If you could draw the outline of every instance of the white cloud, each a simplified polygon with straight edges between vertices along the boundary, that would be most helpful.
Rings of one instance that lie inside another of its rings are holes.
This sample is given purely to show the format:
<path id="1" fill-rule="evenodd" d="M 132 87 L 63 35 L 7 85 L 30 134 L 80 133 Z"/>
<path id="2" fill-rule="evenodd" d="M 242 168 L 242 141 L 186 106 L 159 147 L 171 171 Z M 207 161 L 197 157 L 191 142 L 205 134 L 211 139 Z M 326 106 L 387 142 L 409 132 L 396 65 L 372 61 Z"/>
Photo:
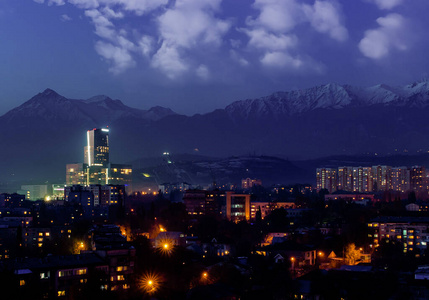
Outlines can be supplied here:
<path id="1" fill-rule="evenodd" d="M 92 9 L 97 8 L 100 6 L 98 1 L 96 0 L 68 0 L 68 2 L 82 9 Z"/>
<path id="2" fill-rule="evenodd" d="M 200 65 L 196 70 L 196 73 L 198 77 L 204 80 L 208 80 L 210 76 L 210 73 L 208 67 L 204 65 Z"/>
<path id="3" fill-rule="evenodd" d="M 261 59 L 261 63 L 265 66 L 267 66 L 277 68 L 299 69 L 304 63 L 299 58 L 295 58 L 288 54 L 283 52 L 267 52 Z"/>
<path id="4" fill-rule="evenodd" d="M 384 10 L 389 10 L 401 4 L 402 4 L 403 0 L 372 0 L 371 2 L 375 3 L 379 8 L 379 9 Z"/>
<path id="5" fill-rule="evenodd" d="M 200 0 L 187 0 L 187 5 L 181 5 L 173 9 L 168 10 L 158 19 L 160 32 L 162 38 L 170 43 L 183 47 L 192 47 L 199 43 L 205 43 L 219 45 L 222 40 L 222 36 L 228 31 L 230 26 L 229 22 L 215 18 L 213 14 L 201 8 Z M 190 6 L 190 2 L 199 4 L 194 7 Z"/>
<path id="6" fill-rule="evenodd" d="M 104 16 L 106 16 L 106 18 L 113 19 L 120 19 L 124 17 L 124 14 L 121 12 L 120 11 L 118 12 L 115 11 L 109 7 L 103 7 L 101 11 L 102 11 Z"/>
<path id="7" fill-rule="evenodd" d="M 339 41 L 345 41 L 348 37 L 348 33 L 346 28 L 342 24 L 340 19 L 339 9 L 333 3 L 326 1 L 322 1 L 316 0 L 313 6 L 307 5 L 303 5 L 303 9 L 313 28 L 317 31 L 323 33 L 327 33 L 332 38 Z"/>
<path id="8" fill-rule="evenodd" d="M 65 3 L 65 1 L 63 0 L 48 0 L 48 5 L 55 5 L 53 4 L 60 6 L 60 5 L 64 5 Z"/>
<path id="9" fill-rule="evenodd" d="M 98 41 L 95 46 L 95 49 L 98 54 L 110 62 L 111 66 L 109 69 L 109 71 L 115 74 L 121 73 L 130 68 L 135 66 L 136 63 L 128 50 L 114 45 L 110 43 L 106 43 L 101 41 Z"/>
<path id="10" fill-rule="evenodd" d="M 65 1 L 63 0 L 47 0 L 46 2 L 49 6 L 54 5 L 60 6 L 65 4 Z M 34 2 L 42 4 L 45 3 L 45 0 L 33 0 Z"/>
<path id="11" fill-rule="evenodd" d="M 62 14 L 64 15 L 61 15 L 61 20 L 65 22 L 73 20 L 72 19 L 72 18 L 66 14 Z"/>
<path id="12" fill-rule="evenodd" d="M 240 65 L 244 67 L 249 65 L 249 61 L 245 59 L 241 56 L 238 53 L 238 52 L 232 49 L 230 51 L 230 57 L 236 62 Z"/>
<path id="13" fill-rule="evenodd" d="M 164 42 L 161 47 L 153 57 L 151 65 L 155 68 L 161 70 L 165 75 L 171 79 L 175 79 L 189 69 L 188 65 L 181 57 L 176 47 L 172 47 L 168 45 Z"/>
<path id="14" fill-rule="evenodd" d="M 168 4 L 168 0 L 99 0 L 100 3 L 106 4 L 117 5 L 121 5 L 125 10 L 133 12 L 140 16 L 148 12 L 156 9 L 160 7 L 164 6 Z"/>
<path id="15" fill-rule="evenodd" d="M 117 34 L 114 28 L 114 26 L 112 22 L 98 10 L 96 9 L 90 9 L 92 10 L 87 10 L 85 11 L 85 15 L 91 19 L 95 27 L 95 33 L 100 37 L 110 40 L 115 40 Z"/>
<path id="16" fill-rule="evenodd" d="M 390 14 L 385 17 L 381 17 L 376 20 L 379 25 L 377 29 L 366 30 L 364 37 L 359 44 L 359 48 L 363 55 L 369 58 L 376 59 L 380 59 L 388 55 L 392 49 L 395 49 L 403 51 L 407 49 L 405 27 L 406 23 L 404 18 L 398 14 Z"/>
<path id="17" fill-rule="evenodd" d="M 153 49 L 153 44 L 154 44 L 153 40 L 154 39 L 149 36 L 143 36 L 140 40 L 138 44 L 138 45 L 143 56 L 149 57 Z"/>
<path id="18" fill-rule="evenodd" d="M 168 4 L 168 0 L 68 0 L 68 2 L 82 9 L 93 9 L 101 7 L 99 6 L 112 8 L 113 7 L 118 6 L 125 11 L 134 12 L 135 14 L 140 16 L 148 12 Z M 51 0 L 54 1 L 64 1 L 62 0 Z M 36 1 L 42 1 L 38 0 Z"/>
<path id="19" fill-rule="evenodd" d="M 297 43 L 297 39 L 296 36 L 292 35 L 276 34 L 270 33 L 262 29 L 256 29 L 252 30 L 243 30 L 250 38 L 248 45 L 252 47 L 261 49 L 278 50 L 286 50 L 295 47 Z"/>
<path id="20" fill-rule="evenodd" d="M 287 32 L 292 30 L 302 19 L 303 15 L 301 7 L 296 0 L 255 0 L 255 2 L 253 5 L 254 8 L 260 10 L 259 16 L 255 19 L 248 18 L 247 23 L 251 26 L 260 26 L 265 28 L 271 31 L 278 32 Z"/>
<path id="21" fill-rule="evenodd" d="M 165 11 L 165 13 L 158 17 L 158 23 L 160 35 L 160 40 L 162 45 L 153 58 L 152 66 L 158 68 L 170 78 L 177 78 L 177 74 L 180 74 L 189 69 L 190 65 L 181 57 L 181 54 L 187 54 L 193 50 L 198 49 L 202 46 L 210 45 L 212 49 L 220 46 L 223 41 L 223 37 L 229 29 L 231 25 L 229 21 L 223 20 L 216 17 L 215 13 L 219 8 L 221 0 L 178 0 L 173 7 Z M 177 60 L 177 64 L 172 61 L 173 56 Z M 201 68 L 199 73 L 197 68 L 197 74 L 201 73 Z M 163 62 L 164 58 L 167 61 Z"/>
<path id="22" fill-rule="evenodd" d="M 202 10 L 206 9 L 215 11 L 219 10 L 220 4 L 223 1 L 221 0 L 176 0 L 176 4 L 174 5 L 178 8 L 183 9 L 198 9 Z"/>
<path id="23" fill-rule="evenodd" d="M 245 33 L 249 38 L 247 45 L 249 49 L 262 52 L 262 57 L 260 61 L 264 66 L 271 67 L 280 67 L 293 70 L 303 69 L 310 70 L 315 70 L 310 65 L 318 65 L 318 63 L 313 61 L 310 57 L 298 54 L 299 48 L 299 39 L 306 37 L 303 34 L 297 35 L 296 30 L 297 26 L 308 22 L 315 31 L 328 35 L 333 39 L 339 41 L 345 41 L 348 37 L 348 32 L 342 21 L 342 14 L 340 6 L 334 1 L 329 0 L 325 1 L 320 0 L 316 0 L 313 5 L 306 4 L 298 0 L 255 0 L 253 7 L 260 11 L 258 16 L 254 18 L 248 17 L 246 21 L 248 28 L 239 28 L 238 31 Z"/>

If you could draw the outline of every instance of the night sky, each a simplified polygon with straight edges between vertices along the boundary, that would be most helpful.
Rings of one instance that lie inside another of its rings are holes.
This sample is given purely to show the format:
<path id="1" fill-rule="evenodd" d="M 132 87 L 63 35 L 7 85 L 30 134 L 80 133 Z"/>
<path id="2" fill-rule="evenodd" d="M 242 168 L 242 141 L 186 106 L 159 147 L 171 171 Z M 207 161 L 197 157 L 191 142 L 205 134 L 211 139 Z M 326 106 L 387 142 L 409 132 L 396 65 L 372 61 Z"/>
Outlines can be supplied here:
<path id="1" fill-rule="evenodd" d="M 236 100 L 261 97 L 276 91 L 310 87 L 330 82 L 366 86 L 378 84 L 402 85 L 428 77 L 429 29 L 429 0 L 346 0 L 340 1 L 316 0 L 119 0 L 1 0 L 0 5 L 0 116 L 48 87 L 69 98 L 85 99 L 95 95 L 105 94 L 130 106 L 145 109 L 158 105 L 169 107 L 177 112 L 186 114 L 203 113 L 223 107 Z"/>

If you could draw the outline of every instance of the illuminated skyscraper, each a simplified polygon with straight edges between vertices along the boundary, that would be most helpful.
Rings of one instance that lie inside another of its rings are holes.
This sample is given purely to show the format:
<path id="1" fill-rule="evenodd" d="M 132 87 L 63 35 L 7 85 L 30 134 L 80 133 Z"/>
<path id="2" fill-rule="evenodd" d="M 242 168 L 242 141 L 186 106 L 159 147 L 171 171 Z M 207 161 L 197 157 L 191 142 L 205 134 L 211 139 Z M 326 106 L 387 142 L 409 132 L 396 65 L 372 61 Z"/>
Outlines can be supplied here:
<path id="1" fill-rule="evenodd" d="M 107 167 L 109 163 L 109 129 L 104 128 L 100 129 L 87 130 L 87 144 L 84 150 L 84 161 L 89 167 L 96 166 Z"/>
<path id="2" fill-rule="evenodd" d="M 86 135 L 87 143 L 84 149 L 84 163 L 67 164 L 66 169 L 66 183 L 68 186 L 75 185 L 112 185 L 121 185 L 125 186 L 127 192 L 131 192 L 132 174 L 132 165 L 116 164 L 110 163 L 109 154 L 109 129 L 105 128 L 97 129 L 95 128 L 91 130 L 88 130 Z M 95 203 L 99 202 L 96 198 Z"/>

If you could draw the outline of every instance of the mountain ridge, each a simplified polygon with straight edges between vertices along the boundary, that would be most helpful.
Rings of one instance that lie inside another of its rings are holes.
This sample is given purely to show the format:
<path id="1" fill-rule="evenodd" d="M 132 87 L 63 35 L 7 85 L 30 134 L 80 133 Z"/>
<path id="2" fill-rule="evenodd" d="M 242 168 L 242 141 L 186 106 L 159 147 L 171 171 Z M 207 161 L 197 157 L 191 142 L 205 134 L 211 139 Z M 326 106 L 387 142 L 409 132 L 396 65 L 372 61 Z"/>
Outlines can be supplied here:
<path id="1" fill-rule="evenodd" d="M 83 160 L 83 150 L 86 141 L 85 132 L 89 129 L 108 125 L 110 129 L 111 162 L 126 163 L 142 157 L 158 157 L 164 152 L 196 154 L 204 156 L 226 157 L 234 155 L 280 155 L 294 159 L 310 159 L 333 155 L 355 155 L 365 153 L 389 154 L 396 151 L 412 153 L 429 151 L 429 125 L 426 119 L 429 112 L 429 85 L 426 80 L 399 87 L 393 87 L 382 84 L 367 88 L 332 83 L 311 88 L 286 92 L 277 92 L 262 98 L 236 101 L 225 107 L 208 113 L 189 116 L 177 114 L 170 109 L 157 106 L 144 110 L 129 107 L 119 100 L 114 100 L 104 95 L 95 96 L 85 100 L 65 98 L 51 89 L 47 89 L 0 117 L 0 139 L 4 145 L 0 150 L 0 180 L 30 180 L 36 178 L 60 182 L 65 180 L 64 164 Z"/>

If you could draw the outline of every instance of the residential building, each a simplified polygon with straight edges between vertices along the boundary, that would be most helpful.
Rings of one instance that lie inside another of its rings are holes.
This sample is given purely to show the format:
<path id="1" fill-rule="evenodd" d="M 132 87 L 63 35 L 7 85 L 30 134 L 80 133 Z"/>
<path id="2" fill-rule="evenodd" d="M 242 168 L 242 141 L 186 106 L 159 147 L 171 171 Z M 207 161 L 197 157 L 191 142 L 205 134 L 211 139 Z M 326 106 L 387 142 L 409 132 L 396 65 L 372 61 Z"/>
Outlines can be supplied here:
<path id="1" fill-rule="evenodd" d="M 327 190 L 331 193 L 337 190 L 337 170 L 333 168 L 319 168 L 316 170 L 317 190 L 327 189 Z"/>
<path id="2" fill-rule="evenodd" d="M 410 168 L 410 189 L 414 190 L 415 191 L 420 191 L 424 188 L 426 187 L 426 171 L 424 166 L 414 166 Z"/>
<path id="3" fill-rule="evenodd" d="M 242 189 L 251 189 L 253 186 L 258 185 L 262 186 L 262 181 L 260 179 L 256 179 L 246 178 L 247 179 L 242 179 L 241 184 Z"/>
<path id="4" fill-rule="evenodd" d="M 368 223 L 368 227 L 373 230 L 369 235 L 373 242 L 373 246 L 377 247 L 383 239 L 400 242 L 404 252 L 416 250 L 423 251 L 427 248 L 427 243 L 429 243 L 429 218 L 425 217 L 379 217 L 372 220 Z"/>
<path id="5" fill-rule="evenodd" d="M 246 221 L 250 220 L 250 194 L 233 194 L 235 193 L 229 190 L 226 194 L 226 216 L 228 220 L 235 222 Z"/>
<path id="6" fill-rule="evenodd" d="M 410 190 L 410 169 L 404 166 L 400 167 L 395 167 L 391 169 L 391 189 L 394 191 L 398 191 L 403 193 L 409 190 Z"/>
<path id="7" fill-rule="evenodd" d="M 353 191 L 353 167 L 349 167 L 343 166 L 345 167 L 339 167 L 338 170 L 338 190 L 349 191 Z"/>
<path id="8" fill-rule="evenodd" d="M 379 166 L 373 166 L 372 169 L 373 175 L 372 173 L 374 189 L 376 191 L 386 191 L 391 189 L 391 182 L 392 168 L 389 166 L 381 165 L 377 165 Z"/>

